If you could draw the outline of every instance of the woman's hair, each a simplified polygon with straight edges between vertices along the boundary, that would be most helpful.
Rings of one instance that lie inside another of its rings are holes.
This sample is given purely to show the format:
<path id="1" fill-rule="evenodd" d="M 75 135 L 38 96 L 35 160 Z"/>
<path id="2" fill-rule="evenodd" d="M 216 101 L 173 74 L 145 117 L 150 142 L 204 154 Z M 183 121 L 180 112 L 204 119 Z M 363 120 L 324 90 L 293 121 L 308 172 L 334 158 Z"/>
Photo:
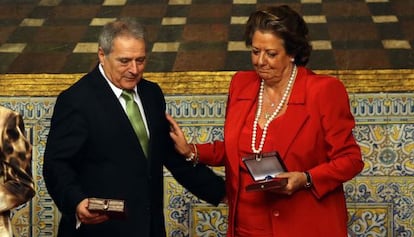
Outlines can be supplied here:
<path id="1" fill-rule="evenodd" d="M 256 31 L 270 33 L 282 39 L 284 43 L 284 47 L 288 55 L 294 56 L 294 64 L 303 66 L 308 63 L 312 48 L 308 36 L 309 31 L 307 25 L 301 16 L 287 5 L 282 5 L 280 6 L 275 6 L 253 12 L 250 16 L 246 24 L 245 35 L 245 43 L 248 47 L 252 46 L 252 40 L 253 36 Z"/>
<path id="2" fill-rule="evenodd" d="M 105 55 L 111 54 L 114 38 L 125 35 L 127 36 L 131 36 L 137 39 L 141 39 L 145 41 L 146 39 L 146 35 L 145 28 L 139 22 L 132 18 L 121 18 L 106 24 L 103 28 L 99 36 L 98 44 L 102 49 Z"/>

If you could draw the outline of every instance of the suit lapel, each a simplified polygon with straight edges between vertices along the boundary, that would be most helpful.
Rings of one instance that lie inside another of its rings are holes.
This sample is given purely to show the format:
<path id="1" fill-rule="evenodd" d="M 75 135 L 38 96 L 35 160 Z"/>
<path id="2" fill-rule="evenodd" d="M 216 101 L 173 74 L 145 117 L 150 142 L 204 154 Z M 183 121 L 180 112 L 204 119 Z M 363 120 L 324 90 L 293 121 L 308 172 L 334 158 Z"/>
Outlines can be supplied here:
<path id="1" fill-rule="evenodd" d="M 93 109 L 102 109 L 108 112 L 104 115 L 106 116 L 106 121 L 109 121 L 110 124 L 116 126 L 120 135 L 118 139 L 124 140 L 128 142 L 135 141 L 137 144 L 131 143 L 141 148 L 140 144 L 138 140 L 130 122 L 118 99 L 105 79 L 101 74 L 97 66 L 92 73 L 93 75 L 91 78 L 91 90 L 96 96 L 97 103 L 101 104 L 99 107 Z"/>
<path id="2" fill-rule="evenodd" d="M 161 126 L 160 121 L 164 121 L 162 117 L 159 116 L 165 116 L 165 109 L 166 111 L 164 97 L 160 88 L 159 92 L 156 88 L 159 88 L 151 82 L 143 79 L 137 84 L 137 91 L 141 101 L 144 110 L 149 132 L 151 134 L 148 145 L 149 147 L 149 156 L 151 156 L 152 150 L 157 148 L 153 146 L 155 140 L 155 136 L 160 133 L 158 131 Z M 165 121 L 167 123 L 166 118 Z"/>

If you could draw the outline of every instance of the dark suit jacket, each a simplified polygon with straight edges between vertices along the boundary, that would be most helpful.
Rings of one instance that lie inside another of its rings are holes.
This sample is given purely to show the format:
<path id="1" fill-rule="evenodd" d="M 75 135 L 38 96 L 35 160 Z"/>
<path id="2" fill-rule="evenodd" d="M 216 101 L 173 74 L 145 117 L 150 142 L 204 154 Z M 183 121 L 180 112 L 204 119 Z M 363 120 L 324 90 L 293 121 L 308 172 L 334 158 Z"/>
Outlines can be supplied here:
<path id="1" fill-rule="evenodd" d="M 224 196 L 224 182 L 207 167 L 199 165 L 195 167 L 176 153 L 169 135 L 169 124 L 165 117 L 165 100 L 159 85 L 143 79 L 138 84 L 138 92 L 142 101 L 150 132 L 149 159 L 145 157 L 126 114 L 107 82 L 96 68 L 58 96 L 55 106 L 45 152 L 43 173 L 48 191 L 62 214 L 62 218 L 59 227 L 59 236 L 129 236 L 165 236 L 163 208 L 163 164 L 167 167 L 178 181 L 200 198 L 217 205 Z M 75 231 L 75 210 L 79 202 L 90 197 L 114 198 L 126 200 L 127 220 L 112 220 L 96 225 L 83 225 Z"/>

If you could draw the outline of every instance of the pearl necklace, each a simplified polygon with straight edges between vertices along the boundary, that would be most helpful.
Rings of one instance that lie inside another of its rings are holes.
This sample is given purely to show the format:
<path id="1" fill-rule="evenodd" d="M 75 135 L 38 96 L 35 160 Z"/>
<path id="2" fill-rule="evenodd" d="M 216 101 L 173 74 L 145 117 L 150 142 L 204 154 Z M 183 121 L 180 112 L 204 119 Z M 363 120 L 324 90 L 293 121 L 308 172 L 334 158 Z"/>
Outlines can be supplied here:
<path id="1" fill-rule="evenodd" d="M 267 134 L 267 130 L 270 123 L 278 114 L 283 107 L 286 101 L 289 94 L 294 81 L 296 77 L 297 69 L 296 65 L 293 65 L 292 73 L 291 74 L 288 83 L 281 100 L 272 115 L 267 118 L 266 117 L 266 122 L 264 128 L 263 127 L 263 132 L 258 149 L 256 149 L 256 145 L 257 127 L 259 118 L 261 113 L 263 101 L 264 85 L 264 81 L 262 80 L 261 82 L 259 94 L 258 99 L 258 106 L 253 126 L 252 137 L 251 148 L 254 154 L 260 154 L 263 148 L 265 140 Z"/>

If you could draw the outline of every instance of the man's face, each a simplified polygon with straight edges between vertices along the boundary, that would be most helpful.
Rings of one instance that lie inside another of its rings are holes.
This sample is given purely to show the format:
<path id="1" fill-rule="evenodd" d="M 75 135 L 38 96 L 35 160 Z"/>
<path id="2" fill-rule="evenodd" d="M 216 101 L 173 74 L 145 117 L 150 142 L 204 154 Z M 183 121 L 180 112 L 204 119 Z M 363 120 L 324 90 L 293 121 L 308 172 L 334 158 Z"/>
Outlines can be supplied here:
<path id="1" fill-rule="evenodd" d="M 143 74 L 146 62 L 146 54 L 145 43 L 143 39 L 136 39 L 130 36 L 119 36 L 113 40 L 112 52 L 106 56 L 101 48 L 99 48 L 98 53 L 99 60 L 103 67 L 106 76 L 115 86 L 121 89 L 132 89 L 136 86 L 143 76 Z"/>

